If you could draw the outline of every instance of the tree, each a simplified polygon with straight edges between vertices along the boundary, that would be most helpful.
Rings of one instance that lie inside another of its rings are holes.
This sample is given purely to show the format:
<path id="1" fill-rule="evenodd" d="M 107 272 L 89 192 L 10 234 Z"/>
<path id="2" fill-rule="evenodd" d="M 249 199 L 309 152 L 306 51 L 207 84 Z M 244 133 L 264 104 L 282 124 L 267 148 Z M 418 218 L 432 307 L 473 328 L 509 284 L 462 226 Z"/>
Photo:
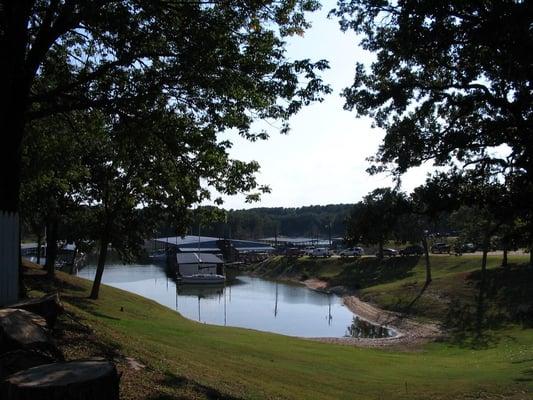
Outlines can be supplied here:
<path id="1" fill-rule="evenodd" d="M 477 322 L 478 334 L 482 333 L 483 320 L 485 312 L 484 306 L 487 276 L 487 257 L 491 244 L 491 240 L 505 222 L 512 221 L 516 214 L 512 202 L 513 195 L 509 188 L 497 180 L 492 178 L 492 174 L 488 173 L 484 176 L 472 171 L 466 171 L 461 175 L 456 177 L 458 184 L 456 192 L 463 206 L 456 212 L 454 217 L 457 225 L 462 227 L 462 234 L 470 238 L 476 238 L 476 242 L 480 243 L 483 252 L 481 265 L 477 311 Z"/>
<path id="2" fill-rule="evenodd" d="M 398 220 L 399 216 L 407 211 L 407 200 L 405 194 L 400 192 L 394 191 L 389 188 L 379 188 L 364 197 L 363 201 L 355 205 L 347 222 L 347 231 L 346 240 L 352 243 L 378 244 L 379 248 L 378 253 L 378 258 L 383 259 L 383 247 L 386 240 L 390 239 L 395 225 Z"/>
<path id="3" fill-rule="evenodd" d="M 429 232 L 435 231 L 435 224 L 440 214 L 444 212 L 450 212 L 458 208 L 460 204 L 458 195 L 457 177 L 452 174 L 437 173 L 427 179 L 425 184 L 414 189 L 410 197 L 410 214 L 408 217 L 413 219 L 408 225 L 409 234 L 421 241 L 425 252 L 426 278 L 425 286 L 429 285 L 432 281 L 431 272 L 431 264 L 429 254 L 429 246 L 427 238 Z"/>
<path id="4" fill-rule="evenodd" d="M 90 2 L 79 0 L 56 0 L 17 1 L 1 0 L 0 5 L 0 158 L 0 210 L 18 212 L 21 169 L 21 148 L 28 122 L 42 118 L 74 111 L 99 110 L 106 116 L 148 115 L 142 104 L 144 97 L 158 94 L 163 97 L 157 107 L 175 114 L 184 128 L 192 126 L 202 127 L 202 134 L 195 140 L 213 142 L 218 132 L 233 129 L 250 140 L 265 139 L 267 134 L 252 130 L 252 123 L 256 118 L 282 120 L 284 133 L 288 128 L 287 120 L 303 106 L 320 99 L 321 93 L 330 91 L 315 73 L 327 67 L 326 61 L 312 62 L 308 60 L 287 61 L 284 51 L 285 37 L 301 33 L 308 25 L 304 14 L 319 7 L 315 1 L 280 1 L 252 2 L 141 0 L 99 0 Z M 232 173 L 258 168 L 256 164 L 234 162 Z M 183 158 L 187 156 L 187 149 L 181 148 Z M 207 182 L 216 185 L 215 177 Z M 229 141 L 219 146 L 230 147 Z"/>
<path id="5" fill-rule="evenodd" d="M 80 205 L 80 192 L 82 183 L 87 177 L 87 170 L 83 164 L 81 156 L 86 146 L 83 139 L 72 134 L 73 131 L 80 131 L 73 124 L 81 125 L 79 119 L 81 115 L 72 113 L 68 119 L 63 116 L 53 116 L 29 123 L 27 129 L 27 134 L 23 142 L 22 159 L 22 182 L 20 198 L 21 202 L 21 217 L 32 226 L 39 239 L 39 246 L 45 226 L 47 243 L 45 268 L 49 277 L 54 275 L 60 226 Z"/>
<path id="6" fill-rule="evenodd" d="M 497 248 L 501 248 L 503 253 L 501 266 L 506 269 L 509 269 L 508 258 L 508 252 L 511 250 L 516 250 L 520 247 L 525 247 L 528 245 L 527 236 L 528 238 L 527 226 L 524 225 L 520 217 L 515 215 L 515 218 L 503 223 L 498 230 L 498 236 L 495 244 Z M 530 253 L 530 265 L 533 265 L 532 259 Z"/>
<path id="7" fill-rule="evenodd" d="M 493 176 L 505 177 L 505 185 L 521 190 L 512 190 L 530 199 L 533 192 L 533 108 L 532 74 L 533 34 L 531 28 L 532 2 L 508 0 L 470 1 L 428 1 L 420 2 L 377 0 L 339 0 L 337 9 L 331 12 L 339 17 L 342 30 L 353 29 L 363 37 L 361 44 L 365 49 L 376 53 L 376 60 L 369 69 L 358 63 L 353 85 L 344 91 L 346 109 L 355 110 L 358 115 L 372 117 L 377 125 L 386 131 L 385 138 L 373 160 L 376 164 L 371 169 L 371 173 L 391 169 L 397 175 L 430 159 L 438 165 L 465 165 L 482 176 L 489 170 Z M 530 219 L 533 214 L 533 203 L 522 204 Z"/>
<path id="8" fill-rule="evenodd" d="M 189 222 L 188 209 L 191 204 L 200 203 L 211 195 L 205 187 L 205 181 L 220 193 L 228 195 L 248 192 L 256 187 L 255 176 L 258 166 L 255 162 L 246 163 L 228 157 L 226 144 L 219 144 L 210 129 L 191 125 L 184 125 L 180 117 L 157 106 L 158 95 L 153 106 L 149 107 L 151 111 L 135 117 L 124 116 L 110 121 L 96 121 L 94 130 L 88 133 L 91 150 L 85 155 L 90 175 L 85 192 L 88 202 L 96 211 L 97 233 L 100 245 L 98 264 L 91 297 L 97 298 L 106 257 L 108 243 L 124 255 L 134 251 L 152 229 L 158 213 L 164 212 L 173 217 L 176 233 L 184 233 Z M 216 214 L 216 208 L 202 208 L 202 214 L 206 217 Z M 139 207 L 143 207 L 144 213 L 139 213 Z"/>
<path id="9" fill-rule="evenodd" d="M 440 164 L 445 164 L 455 158 L 466 163 L 490 163 L 499 167 L 500 172 L 521 171 L 532 181 L 533 149 L 530 139 L 532 130 L 533 93 L 531 89 L 531 55 L 533 51 L 533 35 L 530 28 L 533 5 L 526 1 L 503 0 L 459 2 L 397 2 L 377 0 L 341 0 L 335 14 L 340 17 L 342 30 L 353 29 L 364 36 L 361 43 L 365 49 L 377 52 L 377 58 L 369 72 L 359 63 L 353 86 L 345 91 L 347 109 L 355 109 L 359 115 L 371 115 L 378 125 L 386 129 L 386 136 L 376 159 L 383 163 L 395 162 L 396 172 L 401 172 L 428 159 L 434 159 Z M 507 158 L 489 154 L 486 150 L 504 144 L 511 148 L 511 156 Z"/>
<path id="10" fill-rule="evenodd" d="M 394 229 L 396 238 L 402 242 L 421 243 L 424 253 L 426 275 L 425 284 L 423 290 L 431 283 L 432 279 L 430 258 L 429 255 L 429 249 L 428 238 L 430 222 L 428 217 L 422 212 L 420 203 L 419 203 L 411 198 L 408 199 L 408 211 L 404 214 L 400 215 Z"/>
<path id="11" fill-rule="evenodd" d="M 316 10 L 318 3 L 311 1 L 226 2 L 220 1 L 126 1 L 100 0 L 91 2 L 71 0 L 59 1 L 47 0 L 18 2 L 3 0 L 0 9 L 0 89 L 0 127 L 4 134 L 0 160 L 12 173 L 8 174 L 1 168 L 1 184 L 5 189 L 0 197 L 0 209 L 17 211 L 20 170 L 20 151 L 26 123 L 30 120 L 71 110 L 99 108 L 117 112 L 124 106 L 152 92 L 164 92 L 172 102 L 167 103 L 176 113 L 189 116 L 193 122 L 223 129 L 235 128 L 244 136 L 251 138 L 265 137 L 265 133 L 253 134 L 251 124 L 256 117 L 286 120 L 305 104 L 318 99 L 318 94 L 327 89 L 315 75 L 315 70 L 326 68 L 324 60 L 314 64 L 307 60 L 290 62 L 285 59 L 283 37 L 301 32 L 308 26 L 303 12 Z M 39 79 L 53 68 L 56 79 Z"/>

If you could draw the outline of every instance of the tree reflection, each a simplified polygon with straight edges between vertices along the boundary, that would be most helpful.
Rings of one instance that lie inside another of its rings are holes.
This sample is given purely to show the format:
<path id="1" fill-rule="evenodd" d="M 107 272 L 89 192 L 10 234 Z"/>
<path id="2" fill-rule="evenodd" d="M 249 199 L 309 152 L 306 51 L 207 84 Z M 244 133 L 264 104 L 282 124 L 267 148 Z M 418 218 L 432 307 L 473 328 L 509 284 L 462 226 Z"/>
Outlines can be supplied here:
<path id="1" fill-rule="evenodd" d="M 356 316 L 352 319 L 352 324 L 348 326 L 346 332 L 345 337 L 362 338 L 385 338 L 394 336 L 394 332 L 391 330 L 383 326 L 373 324 Z"/>

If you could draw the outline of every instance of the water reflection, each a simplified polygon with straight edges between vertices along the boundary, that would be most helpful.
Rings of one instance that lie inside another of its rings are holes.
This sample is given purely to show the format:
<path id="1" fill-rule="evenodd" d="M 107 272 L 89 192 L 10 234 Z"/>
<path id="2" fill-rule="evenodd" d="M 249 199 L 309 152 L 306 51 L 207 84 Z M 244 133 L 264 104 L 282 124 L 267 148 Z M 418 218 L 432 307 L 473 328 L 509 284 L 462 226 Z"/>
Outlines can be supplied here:
<path id="1" fill-rule="evenodd" d="M 275 302 L 274 313 L 274 317 L 277 317 L 278 309 L 278 299 L 279 293 L 278 288 L 278 284 L 276 281 L 275 290 Z"/>
<path id="2" fill-rule="evenodd" d="M 179 300 L 180 296 L 196 297 L 197 299 L 198 310 L 196 319 L 200 322 L 202 322 L 201 311 L 201 299 L 216 299 L 220 303 L 221 298 L 224 297 L 224 327 L 227 323 L 226 297 L 225 286 L 224 284 L 217 284 L 211 285 L 207 284 L 197 285 L 192 285 L 176 284 L 176 311 L 180 310 Z"/>
<path id="3" fill-rule="evenodd" d="M 203 284 L 201 285 L 187 285 L 181 284 L 176 286 L 176 294 L 184 296 L 195 296 L 199 298 L 212 299 L 219 299 L 224 292 L 225 286 L 224 284 L 210 285 Z"/>
<path id="4" fill-rule="evenodd" d="M 394 331 L 383 326 L 373 324 L 354 315 L 351 325 L 348 326 L 346 332 L 345 337 L 362 338 L 386 338 L 391 337 L 395 335 Z"/>
<path id="5" fill-rule="evenodd" d="M 328 325 L 332 326 L 331 325 L 331 322 L 333 318 L 331 311 L 331 294 L 328 294 L 328 316 L 326 317 L 328 321 Z"/>
<path id="6" fill-rule="evenodd" d="M 104 272 L 103 283 L 147 297 L 175 310 L 185 317 L 203 323 L 240 327 L 303 337 L 339 337 L 365 334 L 351 311 L 343 305 L 341 298 L 335 295 L 316 292 L 299 285 L 290 285 L 248 276 L 240 276 L 224 285 L 189 285 L 177 284 L 170 274 L 166 275 L 164 265 L 108 265 Z M 79 275 L 89 279 L 94 278 L 95 266 L 89 266 L 80 271 Z M 369 334 L 374 335 L 371 330 Z"/>

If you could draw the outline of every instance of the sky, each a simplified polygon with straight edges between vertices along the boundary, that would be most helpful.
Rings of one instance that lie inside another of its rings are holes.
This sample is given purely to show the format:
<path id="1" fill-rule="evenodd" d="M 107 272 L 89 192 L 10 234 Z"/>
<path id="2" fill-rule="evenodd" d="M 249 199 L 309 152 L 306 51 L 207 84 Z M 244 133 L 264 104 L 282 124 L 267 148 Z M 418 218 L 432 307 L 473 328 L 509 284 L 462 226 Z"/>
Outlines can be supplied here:
<path id="1" fill-rule="evenodd" d="M 262 207 L 295 207 L 344 203 L 355 203 L 373 189 L 392 185 L 392 179 L 386 175 L 371 176 L 365 171 L 370 165 L 366 159 L 375 153 L 384 135 L 382 130 L 371 127 L 371 120 L 367 118 L 356 118 L 355 113 L 343 110 L 344 100 L 340 95 L 341 91 L 352 83 L 357 61 L 370 65 L 374 55 L 358 47 L 358 39 L 353 32 L 342 33 L 335 18 L 328 19 L 327 14 L 335 5 L 335 1 L 324 1 L 322 9 L 308 16 L 313 26 L 301 37 L 295 37 L 288 40 L 287 55 L 290 59 L 308 58 L 312 60 L 327 59 L 330 64 L 330 69 L 322 73 L 323 81 L 331 85 L 333 92 L 325 97 L 324 101 L 304 108 L 290 120 L 291 130 L 288 135 L 282 135 L 274 127 L 263 125 L 271 136 L 267 141 L 248 142 L 234 133 L 224 133 L 220 139 L 230 139 L 234 144 L 229 153 L 232 158 L 248 161 L 257 160 L 261 166 L 257 182 L 270 186 L 271 193 L 262 195 L 261 201 L 250 204 L 245 203 L 244 196 L 223 196 L 225 209 L 235 209 Z M 423 183 L 431 167 L 420 167 L 410 171 L 402 178 L 402 189 L 409 192 L 415 187 Z"/>

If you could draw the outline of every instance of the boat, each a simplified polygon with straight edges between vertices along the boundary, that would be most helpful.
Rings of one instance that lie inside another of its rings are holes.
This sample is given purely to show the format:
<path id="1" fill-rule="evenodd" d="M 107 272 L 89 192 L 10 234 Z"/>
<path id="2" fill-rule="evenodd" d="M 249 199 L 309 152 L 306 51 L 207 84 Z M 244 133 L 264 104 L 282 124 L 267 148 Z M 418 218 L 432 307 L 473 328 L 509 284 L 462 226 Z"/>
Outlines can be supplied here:
<path id="1" fill-rule="evenodd" d="M 219 284 L 225 282 L 225 276 L 216 274 L 195 274 L 191 275 L 181 276 L 178 281 L 183 284 Z"/>
<path id="2" fill-rule="evenodd" d="M 148 256 L 151 260 L 166 260 L 167 256 L 167 251 L 165 250 L 157 250 L 153 252 Z"/>

